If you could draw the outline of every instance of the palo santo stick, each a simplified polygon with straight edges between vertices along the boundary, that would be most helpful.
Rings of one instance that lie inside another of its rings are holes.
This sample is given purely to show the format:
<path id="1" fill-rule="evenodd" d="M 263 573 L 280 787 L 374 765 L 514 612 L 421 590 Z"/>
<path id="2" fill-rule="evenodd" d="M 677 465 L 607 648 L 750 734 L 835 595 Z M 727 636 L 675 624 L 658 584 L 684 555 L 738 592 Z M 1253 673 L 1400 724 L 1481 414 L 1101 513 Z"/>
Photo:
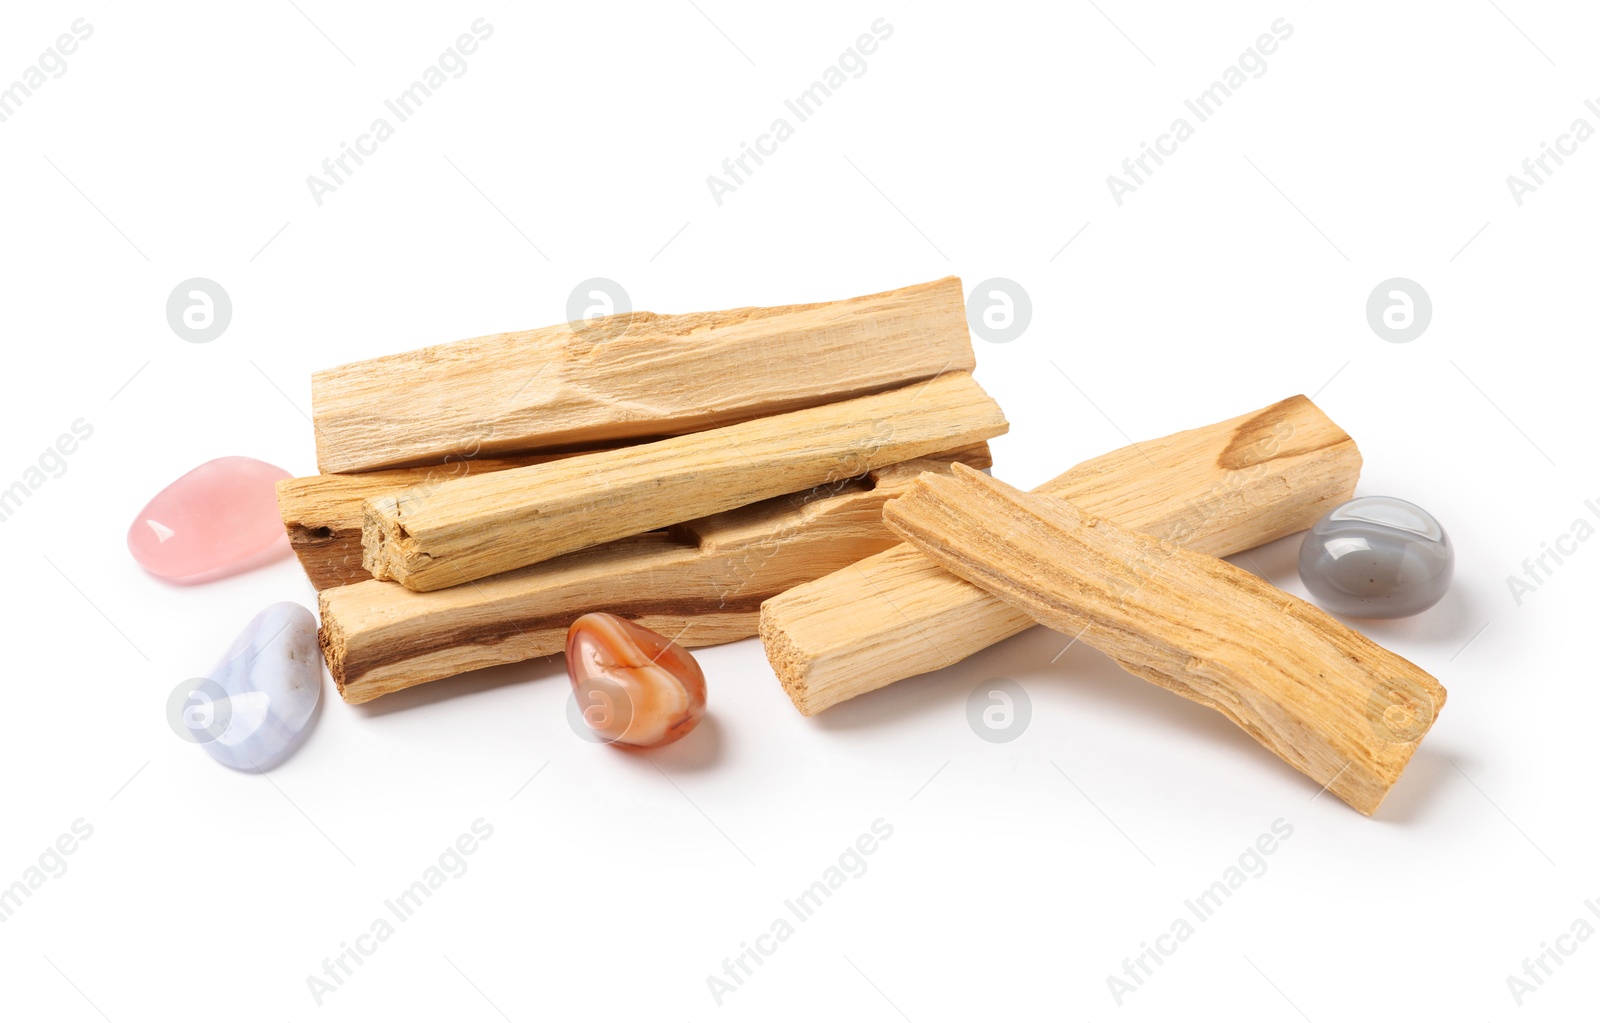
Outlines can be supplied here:
<path id="1" fill-rule="evenodd" d="M 773 499 L 643 536 L 631 537 L 469 585 L 421 594 L 392 583 L 368 580 L 325 590 L 320 594 L 321 642 L 328 666 L 346 702 L 361 703 L 393 691 L 473 669 L 557 653 L 563 649 L 568 625 L 583 613 L 600 609 L 628 617 L 689 647 L 705 646 L 754 636 L 762 599 L 895 543 L 882 521 L 881 506 L 927 469 L 947 472 L 953 459 L 982 468 L 990 462 L 986 444 L 974 448 L 886 467 L 857 479 Z"/>
<path id="2" fill-rule="evenodd" d="M 581 323 L 481 337 L 337 367 L 313 374 L 313 407 L 319 465 L 324 474 L 443 462 L 447 456 L 486 456 L 545 448 L 596 446 L 602 441 L 672 435 L 703 430 L 710 415 L 725 424 L 811 407 L 974 368 L 961 281 L 951 278 L 843 301 L 665 316 L 639 311 Z"/>
<path id="3" fill-rule="evenodd" d="M 562 554 L 692 518 L 735 508 L 818 484 L 847 479 L 875 468 L 986 440 L 1005 432 L 1007 425 L 997 404 L 965 373 L 950 373 L 925 383 L 674 438 L 441 484 L 424 493 L 407 492 L 368 500 L 364 506 L 364 565 L 376 579 L 392 579 L 416 591 L 434 590 L 537 563 Z"/>
<path id="4" fill-rule="evenodd" d="M 1035 489 L 1035 493 L 1066 497 L 1089 512 L 1201 552 L 1220 556 L 1244 550 L 1312 526 L 1324 513 L 1351 497 L 1362 462 L 1353 440 L 1304 396 L 1295 396 L 1261 410 L 1215 424 L 1128 446 L 1082 463 Z M 905 678 L 949 666 L 1034 624 L 1026 615 L 934 565 L 911 546 L 903 544 L 771 599 L 762 609 L 761 636 L 774 671 L 798 709 L 806 716 Z"/>
<path id="5" fill-rule="evenodd" d="M 363 552 L 361 541 L 362 507 L 366 499 L 418 487 L 429 487 L 452 479 L 555 460 L 566 455 L 543 454 L 493 459 L 453 460 L 443 465 L 352 474 L 314 476 L 280 480 L 276 486 L 280 514 L 293 549 L 313 586 L 318 590 L 372 578 L 362 564 Z"/>
<path id="6" fill-rule="evenodd" d="M 889 527 L 947 570 L 981 587 L 1039 622 L 1101 650 L 1130 672 L 1222 713 L 1282 759 L 1366 815 L 1378 808 L 1445 702 L 1446 692 L 1431 675 L 1332 618 L 1322 610 L 1225 561 L 1098 519 L 1064 500 L 1026 493 L 958 465 L 951 477 L 925 474 L 902 496 L 886 503 L 884 514 Z"/>

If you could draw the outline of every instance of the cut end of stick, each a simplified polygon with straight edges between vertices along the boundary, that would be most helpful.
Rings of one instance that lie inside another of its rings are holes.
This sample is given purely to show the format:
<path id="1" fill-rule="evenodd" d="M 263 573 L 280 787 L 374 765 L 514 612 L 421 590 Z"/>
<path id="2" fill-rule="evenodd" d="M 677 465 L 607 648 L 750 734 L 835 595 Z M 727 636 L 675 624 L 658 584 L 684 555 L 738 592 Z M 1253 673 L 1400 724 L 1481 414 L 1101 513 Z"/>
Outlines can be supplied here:
<path id="1" fill-rule="evenodd" d="M 344 655 L 346 644 L 342 626 L 336 616 L 330 613 L 327 596 L 319 593 L 319 617 L 318 642 L 325 662 L 341 697 L 348 700 L 345 690 L 346 678 Z"/>
<path id="2" fill-rule="evenodd" d="M 404 582 L 409 574 L 409 559 L 419 556 L 413 549 L 415 545 L 400 520 L 400 504 L 405 492 L 393 495 L 366 499 L 363 503 L 361 538 L 363 550 L 362 567 L 377 580 Z"/>
<path id="3" fill-rule="evenodd" d="M 758 632 L 774 674 L 798 710 L 805 716 L 813 716 L 830 705 L 824 701 L 812 701 L 805 673 L 806 667 L 815 660 L 799 650 L 789 635 L 774 625 L 763 606 L 758 628 Z"/>

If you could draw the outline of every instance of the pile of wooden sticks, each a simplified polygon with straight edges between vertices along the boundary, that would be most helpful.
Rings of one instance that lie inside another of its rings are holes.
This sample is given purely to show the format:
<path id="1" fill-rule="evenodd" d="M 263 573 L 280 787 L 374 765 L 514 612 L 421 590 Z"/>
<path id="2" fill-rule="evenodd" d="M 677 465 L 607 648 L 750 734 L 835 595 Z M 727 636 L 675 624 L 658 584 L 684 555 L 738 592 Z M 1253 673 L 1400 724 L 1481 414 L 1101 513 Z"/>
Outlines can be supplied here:
<path id="1" fill-rule="evenodd" d="M 278 502 L 293 546 L 320 596 L 322 650 L 344 700 L 355 704 L 423 682 L 561 651 L 569 623 L 589 610 L 616 612 L 692 647 L 760 635 L 776 676 L 804 715 L 841 701 L 956 662 L 1038 622 L 1080 637 L 1139 675 L 1220 711 L 1294 766 L 1365 813 L 1377 808 L 1442 705 L 1445 691 L 1430 676 L 1299 600 L 1217 559 L 1304 529 L 1352 494 L 1362 461 L 1353 441 L 1304 397 L 1083 461 L 1027 495 L 987 477 L 988 441 L 1008 429 L 1002 411 L 975 381 L 961 282 L 952 278 L 839 302 L 668 316 L 640 313 L 473 339 L 338 367 L 313 376 L 314 416 L 320 475 L 281 482 Z"/>

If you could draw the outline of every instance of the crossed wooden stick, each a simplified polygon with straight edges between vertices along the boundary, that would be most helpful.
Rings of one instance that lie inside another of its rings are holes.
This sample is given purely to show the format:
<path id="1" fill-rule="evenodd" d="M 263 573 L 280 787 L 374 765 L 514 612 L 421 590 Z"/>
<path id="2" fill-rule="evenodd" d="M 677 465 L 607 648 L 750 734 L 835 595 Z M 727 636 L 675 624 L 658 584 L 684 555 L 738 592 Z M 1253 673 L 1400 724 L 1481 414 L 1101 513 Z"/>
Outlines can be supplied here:
<path id="1" fill-rule="evenodd" d="M 1307 399 L 1297 396 L 1255 414 L 1111 452 L 1025 493 L 960 464 L 948 475 L 928 474 L 884 507 L 885 521 L 907 543 L 773 598 L 763 604 L 761 633 L 775 670 L 800 711 L 810 714 L 904 677 L 946 666 L 1034 624 L 1042 623 L 1100 649 L 1132 673 L 1221 712 L 1274 753 L 1366 815 L 1378 808 L 1444 704 L 1446 692 L 1432 676 L 1311 605 L 1218 558 L 1304 528 L 1352 494 L 1361 459 L 1352 440 Z"/>

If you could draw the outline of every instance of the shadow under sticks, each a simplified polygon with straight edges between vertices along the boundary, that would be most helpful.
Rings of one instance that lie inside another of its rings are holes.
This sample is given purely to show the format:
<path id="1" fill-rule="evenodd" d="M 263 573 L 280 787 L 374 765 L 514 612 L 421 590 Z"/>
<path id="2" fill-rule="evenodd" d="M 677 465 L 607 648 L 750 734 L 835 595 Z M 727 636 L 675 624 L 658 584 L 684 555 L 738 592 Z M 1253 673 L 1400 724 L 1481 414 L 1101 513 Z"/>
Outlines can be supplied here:
<path id="1" fill-rule="evenodd" d="M 1062 670 L 1063 682 L 1084 698 L 1096 702 L 1117 716 L 1200 736 L 1239 755 L 1261 762 L 1262 768 L 1292 779 L 1309 800 L 1317 798 L 1322 786 L 1285 763 L 1219 712 L 1131 675 L 1098 652 L 1076 643 L 1055 665 Z M 1449 762 L 1447 750 L 1425 736 L 1423 742 L 1373 818 L 1389 824 L 1406 825 L 1418 824 L 1439 805 L 1438 793 L 1458 778 Z M 1325 795 L 1321 797 L 1343 805 L 1337 797 Z"/>
<path id="2" fill-rule="evenodd" d="M 1447 750 L 1431 744 L 1426 736 L 1422 744 L 1413 755 L 1405 770 L 1371 819 L 1387 824 L 1405 826 L 1420 826 L 1431 814 L 1436 816 L 1442 813 L 1441 793 L 1450 786 L 1466 784 L 1449 761 L 1454 759 Z"/>
<path id="3" fill-rule="evenodd" d="M 899 680 L 884 687 L 835 705 L 806 720 L 813 726 L 829 732 L 845 732 L 882 727 L 891 722 L 900 723 L 946 717 L 952 713 L 960 714 L 971 689 L 980 682 L 1015 671 L 1018 663 L 1034 663 L 1025 651 L 1031 644 L 1043 642 L 1046 646 L 1055 634 L 1041 627 L 1035 627 L 1024 633 L 983 650 L 949 667 Z"/>

